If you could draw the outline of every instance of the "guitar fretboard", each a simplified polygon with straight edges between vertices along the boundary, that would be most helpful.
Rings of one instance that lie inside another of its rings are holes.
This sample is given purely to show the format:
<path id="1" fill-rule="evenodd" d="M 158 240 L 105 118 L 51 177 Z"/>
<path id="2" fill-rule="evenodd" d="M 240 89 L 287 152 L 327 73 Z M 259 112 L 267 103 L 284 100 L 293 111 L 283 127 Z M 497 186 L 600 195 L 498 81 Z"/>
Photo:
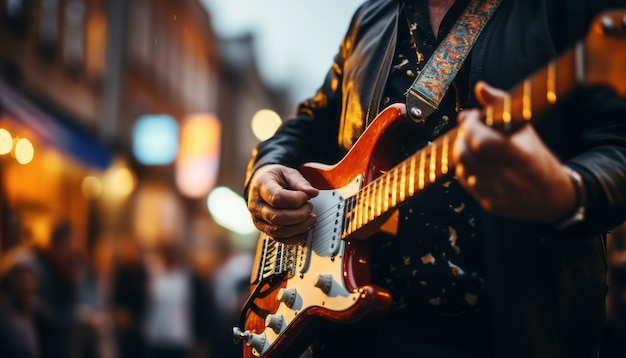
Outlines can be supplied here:
<path id="1" fill-rule="evenodd" d="M 373 221 L 417 195 L 421 191 L 438 180 L 441 176 L 449 173 L 455 164 L 451 156 L 452 148 L 458 131 L 454 128 L 380 176 L 364 187 L 355 195 L 346 199 L 342 238 L 346 238 Z M 502 99 L 484 108 L 485 124 L 503 133 L 508 134 L 540 117 L 561 98 L 585 80 L 584 45 L 580 44 L 553 61 L 517 86 Z"/>

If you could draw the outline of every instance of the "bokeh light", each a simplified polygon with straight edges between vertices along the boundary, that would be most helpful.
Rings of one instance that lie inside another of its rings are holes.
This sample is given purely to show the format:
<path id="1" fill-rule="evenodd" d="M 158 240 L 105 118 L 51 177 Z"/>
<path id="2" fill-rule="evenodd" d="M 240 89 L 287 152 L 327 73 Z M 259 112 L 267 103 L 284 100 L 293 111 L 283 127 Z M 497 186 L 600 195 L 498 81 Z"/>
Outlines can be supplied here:
<path id="1" fill-rule="evenodd" d="M 166 165 L 172 163 L 176 157 L 178 150 L 179 129 L 176 120 L 170 116 L 166 115 L 147 115 L 139 118 L 134 125 L 133 134 L 133 152 L 138 161 L 145 165 Z"/>
<path id="2" fill-rule="evenodd" d="M 102 193 L 102 185 L 101 181 L 97 178 L 93 176 L 88 176 L 83 179 L 82 186 L 82 192 L 85 197 L 89 199 L 95 199 L 99 197 Z"/>
<path id="3" fill-rule="evenodd" d="M 0 128 L 0 155 L 8 154 L 12 149 L 13 147 L 13 140 L 12 136 L 6 129 L 2 128 Z"/>
<path id="4" fill-rule="evenodd" d="M 33 160 L 34 156 L 34 148 L 32 144 L 28 139 L 24 138 L 20 138 L 17 142 L 15 146 L 15 157 L 19 164 L 28 164 Z"/>
<path id="5" fill-rule="evenodd" d="M 256 230 L 249 213 L 244 199 L 232 190 L 226 187 L 216 187 L 209 195 L 207 199 L 207 204 L 209 211 L 216 222 L 223 227 L 229 230 L 242 235 L 248 235 L 254 233 Z"/>
<path id="6" fill-rule="evenodd" d="M 251 124 L 253 133 L 258 140 L 263 141 L 270 138 L 282 124 L 282 120 L 279 115 L 275 111 L 264 109 L 260 110 L 253 116 Z"/>
<path id="7" fill-rule="evenodd" d="M 111 187 L 110 187 L 113 191 L 113 195 L 120 197 L 125 197 L 131 194 L 135 187 L 135 179 L 133 174 L 129 168 L 124 167 L 120 167 L 115 169 L 111 174 Z"/>
<path id="8" fill-rule="evenodd" d="M 176 160 L 175 176 L 178 189 L 186 196 L 194 198 L 204 198 L 214 186 L 217 178 L 219 163 L 221 136 L 221 125 L 217 117 L 210 114 L 194 114 L 186 117 L 182 124 L 179 155 Z"/>

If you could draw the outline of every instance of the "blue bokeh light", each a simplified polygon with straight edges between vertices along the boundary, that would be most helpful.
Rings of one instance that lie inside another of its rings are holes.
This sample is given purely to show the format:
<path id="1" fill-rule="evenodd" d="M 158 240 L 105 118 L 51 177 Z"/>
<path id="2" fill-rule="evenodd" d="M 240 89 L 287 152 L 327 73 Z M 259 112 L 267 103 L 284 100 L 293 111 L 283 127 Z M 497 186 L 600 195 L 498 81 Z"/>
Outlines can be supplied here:
<path id="1" fill-rule="evenodd" d="M 178 124 L 174 118 L 168 115 L 145 115 L 138 118 L 133 129 L 133 152 L 137 160 L 144 165 L 166 165 L 172 163 L 175 159 L 177 155 L 179 146 L 179 128 Z"/>

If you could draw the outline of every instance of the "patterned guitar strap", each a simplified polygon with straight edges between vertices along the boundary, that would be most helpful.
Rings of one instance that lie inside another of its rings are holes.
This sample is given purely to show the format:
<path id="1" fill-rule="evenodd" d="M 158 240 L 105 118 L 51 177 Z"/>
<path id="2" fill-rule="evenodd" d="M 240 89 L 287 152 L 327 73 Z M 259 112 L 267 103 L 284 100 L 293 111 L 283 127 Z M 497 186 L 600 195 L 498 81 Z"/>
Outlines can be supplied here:
<path id="1" fill-rule="evenodd" d="M 466 8 L 448 34 L 434 52 L 407 92 L 406 105 L 409 116 L 415 123 L 423 123 L 438 107 L 459 70 L 462 66 L 476 40 L 491 17 L 496 10 L 501 0 L 471 0 Z"/>

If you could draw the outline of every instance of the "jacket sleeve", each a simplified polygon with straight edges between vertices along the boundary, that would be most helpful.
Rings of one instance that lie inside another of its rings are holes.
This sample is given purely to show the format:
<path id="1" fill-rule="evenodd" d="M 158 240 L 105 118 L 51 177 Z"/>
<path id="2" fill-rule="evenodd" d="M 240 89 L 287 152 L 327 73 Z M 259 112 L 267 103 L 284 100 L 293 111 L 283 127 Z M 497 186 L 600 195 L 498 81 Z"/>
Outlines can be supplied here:
<path id="1" fill-rule="evenodd" d="M 342 105 L 342 92 L 344 69 L 344 65 L 350 54 L 357 30 L 361 8 L 355 14 L 332 65 L 322 85 L 318 90 L 315 96 L 301 103 L 298 107 L 295 117 L 285 121 L 272 138 L 261 143 L 254 149 L 251 159 L 248 164 L 244 186 L 244 195 L 247 199 L 248 188 L 250 180 L 253 174 L 259 167 L 269 164 L 280 164 L 292 167 L 296 167 L 301 164 L 310 161 L 330 163 L 337 161 L 342 154 L 337 142 Z"/>
<path id="2" fill-rule="evenodd" d="M 587 193 L 586 220 L 560 232 L 564 237 L 602 233 L 620 224 L 626 217 L 626 103 L 608 88 L 589 88 L 575 93 L 570 99 L 562 98 L 545 119 L 534 124 L 543 140 L 563 162 L 581 174 Z M 501 4 L 509 6 L 510 17 L 496 24 L 499 32 L 494 32 L 485 62 L 484 80 L 505 89 L 512 83 L 522 82 L 516 76 L 526 73 L 527 69 L 519 70 L 527 62 L 534 66 L 548 61 L 543 59 L 551 47 L 558 54 L 569 49 L 588 32 L 591 21 L 604 10 L 616 7 L 616 0 L 530 0 L 522 2 L 513 1 Z M 510 68 L 497 66 L 499 62 L 507 64 Z M 549 24 L 548 37 L 543 24 Z M 518 45 L 511 38 L 519 39 Z"/>
<path id="3" fill-rule="evenodd" d="M 583 124 L 580 139 L 580 146 L 584 151 L 569 159 L 565 163 L 580 173 L 585 184 L 587 201 L 586 206 L 586 222 L 578 227 L 571 227 L 579 233 L 598 233 L 607 231 L 621 224 L 626 217 L 626 102 L 611 91 L 606 89 L 597 89 L 584 93 L 586 106 L 579 110 L 588 112 L 574 114 L 568 118 L 586 118 Z"/>
<path id="4" fill-rule="evenodd" d="M 612 90 L 595 88 L 584 92 L 569 102 L 567 113 L 564 117 L 576 122 L 580 129 L 578 146 L 581 151 L 564 162 L 579 172 L 585 184 L 587 196 L 586 219 L 583 224 L 575 226 L 566 231 L 578 234 L 588 233 L 593 234 L 605 232 L 621 224 L 626 218 L 626 99 L 620 98 Z M 588 16 L 595 16 L 605 10 L 626 6 L 626 0 L 601 0 L 595 1 L 587 0 L 585 10 Z M 567 32 L 572 36 L 573 31 L 566 26 L 562 26 L 561 31 Z"/>

